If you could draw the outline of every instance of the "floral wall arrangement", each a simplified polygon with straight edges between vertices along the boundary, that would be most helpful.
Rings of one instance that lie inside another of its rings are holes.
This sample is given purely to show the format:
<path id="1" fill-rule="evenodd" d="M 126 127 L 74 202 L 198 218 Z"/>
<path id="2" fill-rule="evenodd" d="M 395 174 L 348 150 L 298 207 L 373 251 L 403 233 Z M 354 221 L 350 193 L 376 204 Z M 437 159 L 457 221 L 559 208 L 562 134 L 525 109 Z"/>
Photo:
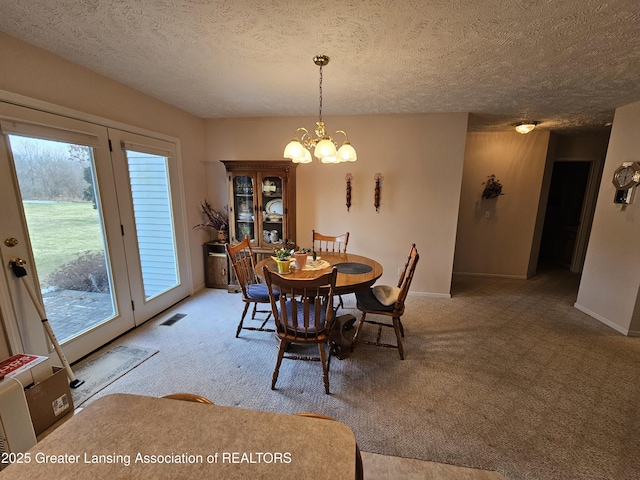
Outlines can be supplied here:
<path id="1" fill-rule="evenodd" d="M 484 182 L 485 186 L 484 190 L 482 194 L 482 198 L 488 199 L 497 197 L 501 195 L 504 195 L 503 190 L 502 192 L 503 187 L 500 181 L 495 178 L 495 174 L 491 174 L 493 175 L 488 176 L 488 181 Z"/>

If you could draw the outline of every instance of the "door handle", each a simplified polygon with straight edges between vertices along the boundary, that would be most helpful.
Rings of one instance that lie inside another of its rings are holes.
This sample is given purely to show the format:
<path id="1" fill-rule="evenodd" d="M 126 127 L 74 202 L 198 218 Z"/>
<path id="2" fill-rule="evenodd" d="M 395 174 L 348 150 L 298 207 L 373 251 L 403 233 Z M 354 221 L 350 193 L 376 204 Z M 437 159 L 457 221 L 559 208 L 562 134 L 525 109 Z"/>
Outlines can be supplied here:
<path id="1" fill-rule="evenodd" d="M 25 260 L 20 258 L 15 257 L 11 259 L 10 258 L 9 265 L 13 270 L 17 277 L 21 277 L 26 275 L 26 269 L 24 268 L 27 263 Z"/>
<path id="2" fill-rule="evenodd" d="M 13 237 L 9 237 L 4 240 L 4 244 L 8 247 L 13 247 L 17 245 L 18 245 L 19 241 L 15 238 Z"/>

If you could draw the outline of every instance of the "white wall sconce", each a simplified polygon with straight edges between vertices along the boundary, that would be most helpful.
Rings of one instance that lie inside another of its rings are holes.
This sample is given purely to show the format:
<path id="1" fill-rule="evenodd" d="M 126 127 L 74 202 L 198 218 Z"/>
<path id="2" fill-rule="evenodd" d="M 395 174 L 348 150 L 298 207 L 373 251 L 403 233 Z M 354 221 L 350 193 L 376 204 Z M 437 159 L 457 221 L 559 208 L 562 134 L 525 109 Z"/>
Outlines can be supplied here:
<path id="1" fill-rule="evenodd" d="M 374 206 L 377 212 L 379 211 L 380 201 L 380 196 L 381 186 L 380 188 L 381 181 L 383 177 L 381 173 L 375 173 L 374 178 L 375 182 L 374 195 Z"/>
<path id="2" fill-rule="evenodd" d="M 351 201 L 351 182 L 352 178 L 353 178 L 351 173 L 347 173 L 345 177 L 346 183 L 346 205 L 348 213 L 350 211 Z"/>
<path id="3" fill-rule="evenodd" d="M 521 134 L 526 134 L 532 131 L 540 122 L 536 121 L 525 121 L 518 123 L 515 127 L 516 131 Z"/>

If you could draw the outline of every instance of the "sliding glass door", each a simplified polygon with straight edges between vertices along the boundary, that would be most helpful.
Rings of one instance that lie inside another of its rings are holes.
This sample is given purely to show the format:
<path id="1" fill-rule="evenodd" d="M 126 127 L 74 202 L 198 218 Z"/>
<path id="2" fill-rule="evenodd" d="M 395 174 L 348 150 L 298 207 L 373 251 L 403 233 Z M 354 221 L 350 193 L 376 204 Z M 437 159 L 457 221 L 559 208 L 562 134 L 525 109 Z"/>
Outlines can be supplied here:
<path id="1" fill-rule="evenodd" d="M 0 200 L 3 206 L 0 213 L 0 251 L 5 267 L 14 259 L 26 260 L 27 279 L 38 293 L 50 323 L 70 362 L 80 358 L 187 296 L 189 291 L 185 241 L 179 171 L 174 144 L 33 110 L 0 103 Z M 5 268 L 5 277 L 0 280 L 0 304 L 12 349 L 29 353 L 46 354 L 49 350 L 37 312 L 26 295 L 24 282 Z"/>

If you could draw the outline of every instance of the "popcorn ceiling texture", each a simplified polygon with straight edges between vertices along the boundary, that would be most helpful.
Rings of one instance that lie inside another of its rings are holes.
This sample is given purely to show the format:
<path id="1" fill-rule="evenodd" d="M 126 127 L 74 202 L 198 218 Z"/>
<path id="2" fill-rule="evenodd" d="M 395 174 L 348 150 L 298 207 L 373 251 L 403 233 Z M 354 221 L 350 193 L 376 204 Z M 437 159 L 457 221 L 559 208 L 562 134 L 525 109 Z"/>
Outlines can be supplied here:
<path id="1" fill-rule="evenodd" d="M 204 118 L 318 115 L 318 68 L 311 59 L 318 53 L 329 55 L 332 61 L 324 68 L 323 115 L 340 115 L 455 112 L 471 112 L 470 129 L 505 130 L 521 119 L 540 120 L 542 129 L 565 130 L 601 127 L 612 120 L 614 108 L 640 100 L 640 2 L 634 0 L 370 0 L 111 0 L 0 0 L 0 30 Z"/>

